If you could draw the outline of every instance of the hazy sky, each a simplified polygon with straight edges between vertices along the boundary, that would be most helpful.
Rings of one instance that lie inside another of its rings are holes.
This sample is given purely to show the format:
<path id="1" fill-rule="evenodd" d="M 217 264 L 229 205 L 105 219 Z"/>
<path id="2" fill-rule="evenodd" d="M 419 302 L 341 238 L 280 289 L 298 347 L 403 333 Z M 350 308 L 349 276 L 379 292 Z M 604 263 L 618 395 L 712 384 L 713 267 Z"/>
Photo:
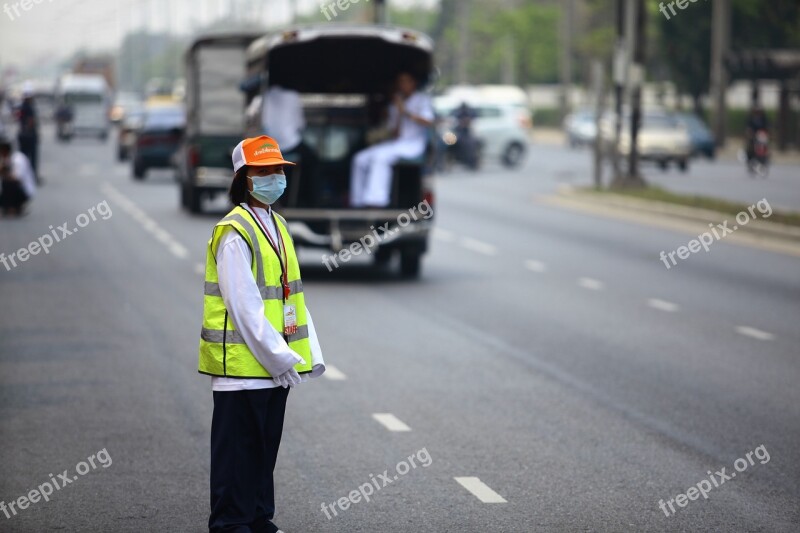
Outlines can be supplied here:
<path id="1" fill-rule="evenodd" d="M 55 59 L 66 57 L 79 48 L 96 49 L 115 48 L 126 33 L 146 25 L 152 30 L 168 30 L 178 33 L 187 33 L 194 27 L 201 26 L 230 13 L 240 13 L 249 20 L 259 11 L 265 27 L 279 26 L 289 21 L 291 4 L 300 12 L 318 11 L 323 0 L 23 0 L 0 0 L 0 71 L 10 64 L 25 66 L 34 63 L 50 63 Z M 435 5 L 438 0 L 388 0 L 393 5 L 405 7 L 411 5 Z M 349 9 L 360 9 L 368 0 L 352 4 Z M 31 9 L 23 10 L 23 4 Z"/>

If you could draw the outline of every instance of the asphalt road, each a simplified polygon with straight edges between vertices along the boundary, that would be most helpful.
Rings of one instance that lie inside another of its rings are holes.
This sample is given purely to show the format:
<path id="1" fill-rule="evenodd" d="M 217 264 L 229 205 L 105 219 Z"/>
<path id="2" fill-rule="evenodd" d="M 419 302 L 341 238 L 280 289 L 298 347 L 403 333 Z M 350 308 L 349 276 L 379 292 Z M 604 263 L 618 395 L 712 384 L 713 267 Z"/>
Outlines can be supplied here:
<path id="1" fill-rule="evenodd" d="M 306 293 L 331 372 L 291 392 L 277 471 L 277 524 L 287 532 L 763 531 L 797 531 L 800 526 L 800 360 L 800 259 L 720 242 L 666 270 L 658 255 L 688 243 L 692 235 L 587 215 L 545 205 L 539 198 L 566 180 L 582 180 L 577 163 L 559 163 L 579 154 L 536 146 L 524 170 L 511 172 L 490 166 L 483 174 L 450 173 L 438 180 L 435 235 L 420 281 L 405 281 L 358 260 L 329 274 L 314 251 L 302 253 Z M 225 210 L 194 218 L 178 210 L 178 192 L 169 172 L 153 173 L 145 182 L 133 182 L 126 166 L 114 163 L 112 145 L 86 139 L 60 145 L 43 142 L 43 174 L 48 181 L 25 219 L 0 221 L 0 251 L 8 255 L 65 223 L 70 235 L 7 271 L 0 265 L 0 499 L 7 504 L 62 473 L 73 481 L 48 498 L 0 519 L 0 531 L 205 531 L 208 511 L 208 445 L 212 405 L 209 378 L 196 373 L 203 279 L 199 269 L 211 227 Z M 327 518 L 322 508 L 371 483 L 372 495 Z"/>

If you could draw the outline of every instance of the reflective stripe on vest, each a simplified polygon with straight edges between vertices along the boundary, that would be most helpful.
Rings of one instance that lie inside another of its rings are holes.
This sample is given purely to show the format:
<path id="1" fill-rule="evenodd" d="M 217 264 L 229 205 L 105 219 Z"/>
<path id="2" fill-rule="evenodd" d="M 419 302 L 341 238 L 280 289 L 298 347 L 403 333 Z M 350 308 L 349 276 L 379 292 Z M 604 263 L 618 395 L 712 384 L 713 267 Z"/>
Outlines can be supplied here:
<path id="1" fill-rule="evenodd" d="M 283 332 L 283 291 L 280 280 L 281 262 L 254 217 L 244 207 L 236 207 L 215 226 L 207 247 L 203 326 L 201 332 L 198 371 L 209 375 L 242 378 L 271 378 L 270 374 L 258 361 L 249 349 L 241 333 L 236 330 L 225 307 L 220 290 L 215 257 L 220 240 L 225 231 L 237 231 L 249 246 L 252 256 L 251 270 L 264 303 L 264 316 L 279 332 Z M 298 330 L 292 335 L 284 336 L 290 348 L 303 357 L 304 363 L 294 367 L 299 373 L 310 372 L 312 368 L 309 337 L 302 282 L 294 246 L 282 217 L 275 216 L 275 224 L 283 239 L 286 253 L 286 268 L 291 294 L 286 302 L 296 306 Z"/>

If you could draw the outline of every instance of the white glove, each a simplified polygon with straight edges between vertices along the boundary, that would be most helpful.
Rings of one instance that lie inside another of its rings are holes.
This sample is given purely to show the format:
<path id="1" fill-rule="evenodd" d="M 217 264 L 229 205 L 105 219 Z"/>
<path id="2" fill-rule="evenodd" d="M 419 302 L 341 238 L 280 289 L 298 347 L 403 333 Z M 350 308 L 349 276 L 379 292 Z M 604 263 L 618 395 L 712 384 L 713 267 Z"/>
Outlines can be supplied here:
<path id="1" fill-rule="evenodd" d="M 301 378 L 297 371 L 293 368 L 291 368 L 284 373 L 274 377 L 274 381 L 280 386 L 286 388 L 293 387 L 301 383 Z"/>

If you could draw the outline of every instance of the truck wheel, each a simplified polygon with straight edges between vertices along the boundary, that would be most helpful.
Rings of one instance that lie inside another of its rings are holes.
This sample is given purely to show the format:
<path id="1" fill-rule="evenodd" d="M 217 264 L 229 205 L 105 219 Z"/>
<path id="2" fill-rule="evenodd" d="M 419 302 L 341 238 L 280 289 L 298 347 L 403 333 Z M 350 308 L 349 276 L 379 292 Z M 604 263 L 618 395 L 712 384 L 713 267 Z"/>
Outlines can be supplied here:
<path id="1" fill-rule="evenodd" d="M 421 261 L 422 255 L 415 250 L 409 250 L 401 252 L 401 273 L 403 277 L 410 278 L 415 278 L 419 277 L 421 269 Z"/>
<path id="2" fill-rule="evenodd" d="M 200 191 L 195 187 L 188 183 L 186 194 L 186 206 L 191 214 L 197 214 L 201 213 L 202 209 L 201 196 Z"/>
<path id="3" fill-rule="evenodd" d="M 392 258 L 392 250 L 385 248 L 378 248 L 374 255 L 374 262 L 375 266 L 380 267 L 386 266 L 390 262 Z"/>
<path id="4" fill-rule="evenodd" d="M 180 188 L 180 204 L 182 208 L 188 208 L 188 198 L 187 187 L 185 183 L 181 183 Z"/>
<path id="5" fill-rule="evenodd" d="M 134 161 L 133 166 L 133 176 L 135 180 L 140 181 L 144 179 L 146 174 L 146 167 L 139 162 Z"/>

